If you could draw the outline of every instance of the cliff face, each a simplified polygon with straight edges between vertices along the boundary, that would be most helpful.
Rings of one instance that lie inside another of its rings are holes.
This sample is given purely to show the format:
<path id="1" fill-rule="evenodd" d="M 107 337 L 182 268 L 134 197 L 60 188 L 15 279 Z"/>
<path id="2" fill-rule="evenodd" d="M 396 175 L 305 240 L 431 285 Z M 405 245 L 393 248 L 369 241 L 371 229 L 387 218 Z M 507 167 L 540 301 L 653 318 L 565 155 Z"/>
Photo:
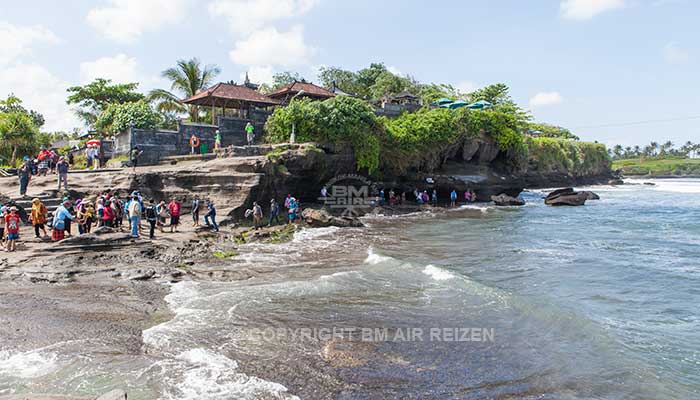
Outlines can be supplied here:
<path id="1" fill-rule="evenodd" d="M 441 199 L 447 199 L 452 189 L 462 193 L 467 190 L 474 190 L 479 201 L 490 201 L 490 196 L 505 193 L 515 197 L 525 188 L 535 188 L 600 183 L 610 180 L 610 163 L 604 148 L 596 144 L 551 140 L 529 140 L 528 145 L 528 156 L 510 154 L 499 149 L 494 142 L 482 137 L 465 141 L 452 146 L 440 155 L 423 160 L 419 168 L 407 173 L 397 174 L 385 170 L 370 179 L 379 188 L 393 188 L 398 192 L 404 191 L 411 192 L 415 189 L 431 191 L 435 189 Z M 304 203 L 316 202 L 320 188 L 336 176 L 348 174 L 358 174 L 352 153 L 340 152 L 333 148 L 322 148 L 314 146 L 304 146 L 269 154 L 263 169 L 264 174 L 259 185 L 253 189 L 252 198 L 279 198 L 291 193 L 301 198 Z"/>

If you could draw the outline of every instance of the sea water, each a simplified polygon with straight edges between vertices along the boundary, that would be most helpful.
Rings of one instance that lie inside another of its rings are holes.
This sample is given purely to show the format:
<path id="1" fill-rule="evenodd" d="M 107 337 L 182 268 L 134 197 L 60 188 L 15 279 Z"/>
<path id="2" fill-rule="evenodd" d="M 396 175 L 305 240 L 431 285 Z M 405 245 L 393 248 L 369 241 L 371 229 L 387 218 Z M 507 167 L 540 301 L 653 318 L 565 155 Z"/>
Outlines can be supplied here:
<path id="1" fill-rule="evenodd" d="M 401 217 L 366 216 L 367 228 L 305 230 L 283 245 L 243 245 L 239 256 L 230 260 L 230 268 L 265 268 L 266 273 L 244 282 L 183 282 L 173 285 L 167 299 L 175 318 L 143 332 L 144 349 L 140 355 L 90 354 L 88 349 L 67 343 L 23 353 L 0 348 L 0 394 L 36 390 L 69 393 L 86 393 L 117 386 L 129 389 L 131 399 L 172 399 L 295 398 L 298 393 L 287 385 L 323 385 L 332 378 L 343 388 L 333 393 L 338 398 L 399 398 L 664 399 L 691 399 L 700 397 L 700 180 L 631 181 L 620 187 L 592 187 L 602 198 L 580 207 L 548 207 L 543 204 L 544 191 L 525 192 L 526 207 L 471 206 Z M 350 343 L 338 357 L 331 343 Z"/>

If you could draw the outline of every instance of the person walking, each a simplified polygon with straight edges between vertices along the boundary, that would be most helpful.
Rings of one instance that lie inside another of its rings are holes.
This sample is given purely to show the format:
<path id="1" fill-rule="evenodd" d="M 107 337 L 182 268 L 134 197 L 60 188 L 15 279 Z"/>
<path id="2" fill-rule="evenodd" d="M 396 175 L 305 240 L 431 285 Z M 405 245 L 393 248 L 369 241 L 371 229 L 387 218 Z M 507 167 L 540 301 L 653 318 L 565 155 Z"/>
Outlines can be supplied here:
<path id="1" fill-rule="evenodd" d="M 432 204 L 434 207 L 437 206 L 438 199 L 437 195 L 437 191 L 434 189 L 433 189 L 431 197 Z"/>
<path id="2" fill-rule="evenodd" d="M 216 130 L 215 135 L 215 147 L 214 145 L 215 150 L 221 148 L 221 143 L 222 139 L 221 134 L 219 130 Z"/>
<path id="3" fill-rule="evenodd" d="M 276 225 L 280 224 L 279 215 L 279 205 L 275 199 L 271 199 L 270 210 L 270 214 L 268 226 L 272 226 L 272 223 L 274 219 Z"/>
<path id="4" fill-rule="evenodd" d="M 58 177 L 58 192 L 60 193 L 62 185 L 64 190 L 68 191 L 68 173 L 69 165 L 65 157 L 61 157 L 56 165 L 56 170 Z"/>
<path id="5" fill-rule="evenodd" d="M 216 209 L 214 204 L 213 201 L 209 200 L 207 206 L 208 211 L 207 212 L 204 217 L 206 226 L 208 227 L 212 226 L 215 232 L 218 232 L 219 230 L 218 226 L 216 222 Z M 211 220 L 211 224 L 210 226 L 210 222 Z"/>
<path id="6" fill-rule="evenodd" d="M 20 190 L 20 197 L 27 197 L 27 189 L 32 176 L 32 172 L 31 167 L 29 164 L 29 157 L 24 157 L 22 164 L 18 170 L 18 174 Z"/>
<path id="7" fill-rule="evenodd" d="M 136 146 L 129 153 L 130 157 L 130 161 L 133 168 L 133 172 L 136 172 L 136 169 L 138 164 L 138 160 L 141 155 L 142 155 L 143 151 L 138 148 L 140 147 Z"/>
<path id="8" fill-rule="evenodd" d="M 296 219 L 299 205 L 298 206 L 297 200 L 293 197 L 292 196 L 289 200 L 288 215 L 288 224 L 292 224 Z"/>
<path id="9" fill-rule="evenodd" d="M 19 239 L 19 229 L 21 222 L 21 220 L 19 216 L 17 207 L 13 206 L 9 208 L 9 212 L 4 218 L 4 231 L 7 236 L 6 248 L 8 252 L 14 252 L 16 249 L 16 244 Z"/>
<path id="10" fill-rule="evenodd" d="M 182 206 L 177 200 L 177 198 L 173 198 L 171 202 L 169 203 L 167 207 L 170 214 L 170 224 L 171 232 L 177 232 L 177 228 L 179 224 L 181 210 Z"/>
<path id="11" fill-rule="evenodd" d="M 250 123 L 252 122 L 248 122 L 245 127 L 246 136 L 248 145 L 253 145 L 255 136 L 254 133 L 254 128 L 253 124 Z"/>
<path id="12" fill-rule="evenodd" d="M 154 199 L 150 199 L 147 207 L 145 213 L 146 219 L 149 224 L 149 237 L 152 241 L 155 237 L 155 231 L 158 219 L 158 213 L 157 206 L 155 203 Z"/>
<path id="13" fill-rule="evenodd" d="M 200 201 L 199 199 L 196 195 L 192 202 L 191 212 L 192 214 L 193 221 L 193 225 L 191 226 L 195 227 L 199 226 L 200 208 Z"/>
<path id="14" fill-rule="evenodd" d="M 48 237 L 45 227 L 47 221 L 48 211 L 45 205 L 41 202 L 39 198 L 34 198 L 32 201 L 32 207 L 30 215 L 30 219 L 32 224 L 34 228 L 36 238 L 41 238 L 40 231 L 42 231 L 44 237 Z"/>
<path id="15" fill-rule="evenodd" d="M 450 195 L 451 205 L 451 207 L 456 207 L 457 192 L 453 189 Z"/>
<path id="16" fill-rule="evenodd" d="M 139 227 L 141 218 L 142 210 L 138 197 L 135 195 L 129 203 L 128 210 L 129 217 L 131 224 L 131 237 L 135 238 L 139 238 Z"/>
<path id="17" fill-rule="evenodd" d="M 262 208 L 257 202 L 253 202 L 253 216 L 254 226 L 256 230 L 260 229 L 262 228 L 263 212 Z"/>
<path id="18" fill-rule="evenodd" d="M 70 200 L 64 199 L 63 203 L 57 208 L 54 214 L 52 225 L 52 241 L 58 241 L 63 240 L 65 237 L 66 226 L 68 221 L 72 221 L 75 217 L 74 215 L 69 212 Z"/>

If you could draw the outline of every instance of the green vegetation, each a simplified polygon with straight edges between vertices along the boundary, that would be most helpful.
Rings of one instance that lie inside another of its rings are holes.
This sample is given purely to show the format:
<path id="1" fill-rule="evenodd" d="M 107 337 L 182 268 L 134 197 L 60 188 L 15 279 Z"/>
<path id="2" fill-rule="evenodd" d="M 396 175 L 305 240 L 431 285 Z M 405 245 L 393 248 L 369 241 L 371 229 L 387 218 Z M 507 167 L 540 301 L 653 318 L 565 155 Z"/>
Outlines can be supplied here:
<path id="1" fill-rule="evenodd" d="M 536 135 L 539 137 L 558 138 L 562 139 L 579 140 L 579 137 L 570 132 L 568 129 L 558 126 L 548 124 L 544 123 L 538 123 L 532 122 L 527 124 L 530 131 L 535 131 L 540 132 Z"/>
<path id="2" fill-rule="evenodd" d="M 123 132 L 131 127 L 142 129 L 154 129 L 158 126 L 161 119 L 160 115 L 144 99 L 136 102 L 122 103 L 117 103 L 109 105 L 98 117 L 95 123 L 95 127 L 102 132 L 109 133 L 118 133 Z"/>
<path id="3" fill-rule="evenodd" d="M 613 162 L 612 168 L 621 170 L 624 175 L 638 175 L 661 176 L 669 176 L 674 175 L 678 176 L 689 175 L 700 175 L 700 159 L 677 158 L 655 159 L 654 158 L 646 159 L 635 159 L 617 160 Z"/>
<path id="4" fill-rule="evenodd" d="M 615 160 L 637 159 L 642 158 L 646 159 L 651 158 L 659 159 L 676 158 L 692 158 L 698 155 L 700 151 L 700 144 L 695 143 L 688 141 L 678 148 L 673 142 L 669 140 L 660 145 L 658 142 L 653 141 L 648 145 L 642 147 L 638 145 L 624 147 L 619 144 L 608 150 L 611 156 Z"/>
<path id="5" fill-rule="evenodd" d="M 11 95 L 5 100 L 0 100 L 0 157 L 2 162 L 15 165 L 20 154 L 28 154 L 37 148 L 37 138 L 39 135 L 39 128 L 38 123 L 43 124 L 43 117 L 39 114 L 33 111 L 26 110 L 22 105 L 22 101 L 15 96 Z"/>
<path id="6" fill-rule="evenodd" d="M 270 239 L 266 242 L 274 244 L 279 244 L 288 242 L 292 240 L 296 230 L 296 226 L 292 224 L 293 225 L 285 225 L 282 229 L 270 232 Z"/>
<path id="7" fill-rule="evenodd" d="M 75 111 L 76 115 L 90 127 L 94 127 L 99 117 L 110 105 L 123 103 L 136 102 L 143 99 L 145 97 L 136 91 L 139 83 L 116 84 L 112 85 L 111 80 L 99 78 L 94 81 L 84 86 L 76 86 L 68 88 L 67 91 L 72 94 L 67 98 L 67 104 L 79 107 Z"/>
<path id="8" fill-rule="evenodd" d="M 239 254 L 235 251 L 217 251 L 212 253 L 213 257 L 220 259 L 226 259 L 234 257 L 238 255 Z"/>
<path id="9" fill-rule="evenodd" d="M 610 158 L 606 150 L 605 145 L 597 143 L 572 141 L 562 139 L 538 137 L 525 139 L 528 148 L 530 165 L 540 172 L 545 173 L 557 172 L 562 173 L 567 173 L 577 176 L 602 174 L 610 168 Z"/>

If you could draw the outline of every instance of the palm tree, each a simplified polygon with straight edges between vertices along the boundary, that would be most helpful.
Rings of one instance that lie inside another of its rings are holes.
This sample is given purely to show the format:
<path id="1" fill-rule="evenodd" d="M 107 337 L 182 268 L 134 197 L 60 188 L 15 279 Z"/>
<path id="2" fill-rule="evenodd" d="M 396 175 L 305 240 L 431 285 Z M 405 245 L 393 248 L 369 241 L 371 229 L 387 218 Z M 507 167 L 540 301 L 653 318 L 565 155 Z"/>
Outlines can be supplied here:
<path id="1" fill-rule="evenodd" d="M 621 145 L 618 144 L 613 147 L 613 152 L 614 154 L 616 159 L 620 159 L 622 158 L 623 148 Z"/>
<path id="2" fill-rule="evenodd" d="M 148 94 L 148 99 L 156 103 L 156 108 L 159 112 L 166 113 L 182 113 L 187 112 L 191 121 L 195 122 L 199 122 L 199 111 L 197 105 L 186 105 L 182 104 L 179 97 L 172 92 L 177 92 L 185 98 L 190 97 L 211 85 L 213 80 L 220 72 L 220 68 L 215 65 L 202 65 L 198 58 L 193 58 L 189 60 L 178 60 L 176 67 L 166 69 L 161 75 L 171 81 L 170 91 L 162 89 L 155 89 Z"/>
<path id="3" fill-rule="evenodd" d="M 635 145 L 633 149 L 634 155 L 636 157 L 640 157 L 641 155 L 641 149 L 639 145 Z"/>
<path id="4" fill-rule="evenodd" d="M 652 141 L 649 146 L 650 146 L 651 152 L 652 150 L 652 155 L 656 155 L 657 150 L 659 147 L 658 143 L 654 141 Z"/>

